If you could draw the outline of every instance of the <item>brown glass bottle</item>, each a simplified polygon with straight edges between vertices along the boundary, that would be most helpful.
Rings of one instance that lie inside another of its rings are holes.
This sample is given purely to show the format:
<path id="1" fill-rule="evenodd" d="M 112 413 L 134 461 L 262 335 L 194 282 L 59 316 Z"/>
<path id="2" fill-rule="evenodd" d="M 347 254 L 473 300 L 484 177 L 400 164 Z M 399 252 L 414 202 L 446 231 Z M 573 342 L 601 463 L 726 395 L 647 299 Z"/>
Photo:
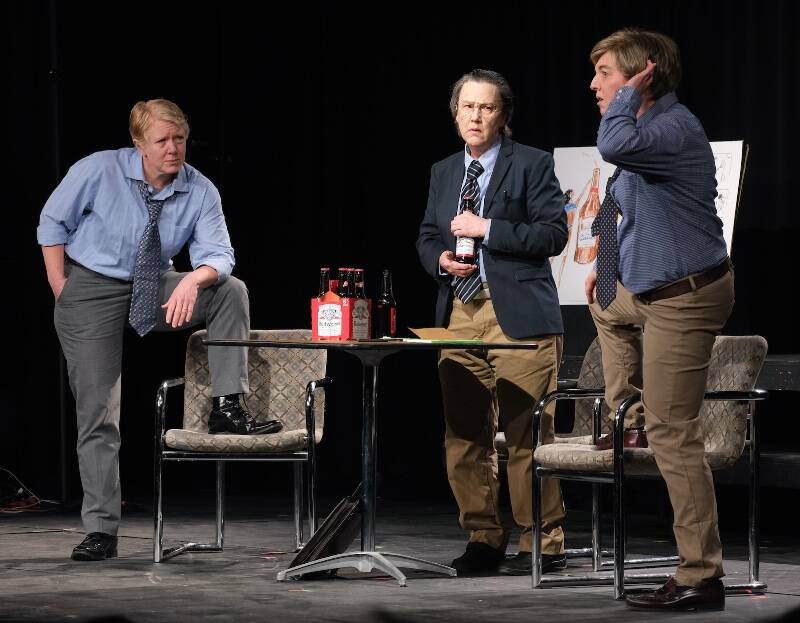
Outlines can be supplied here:
<path id="1" fill-rule="evenodd" d="M 330 267 L 320 267 L 320 278 L 319 285 L 318 298 L 322 298 L 325 294 L 330 288 Z"/>
<path id="2" fill-rule="evenodd" d="M 365 291 L 365 287 L 364 270 L 360 268 L 356 268 L 354 271 L 355 298 L 362 299 L 366 299 Z"/>
<path id="3" fill-rule="evenodd" d="M 338 270 L 338 284 L 337 295 L 341 298 L 345 298 L 348 296 L 349 280 L 349 269 L 345 267 L 340 267 Z"/>
<path id="4" fill-rule="evenodd" d="M 476 257 L 476 242 L 475 238 L 458 236 L 456 239 L 455 260 L 464 264 L 474 264 Z M 475 213 L 475 203 L 473 197 L 465 197 L 463 200 L 464 203 L 462 213 L 466 212 Z"/>
<path id="5" fill-rule="evenodd" d="M 396 302 L 393 294 L 392 277 L 390 269 L 384 269 L 382 276 L 382 281 L 381 292 L 376 302 L 375 314 L 374 318 L 375 324 L 375 333 L 375 338 L 390 337 L 396 336 Z"/>

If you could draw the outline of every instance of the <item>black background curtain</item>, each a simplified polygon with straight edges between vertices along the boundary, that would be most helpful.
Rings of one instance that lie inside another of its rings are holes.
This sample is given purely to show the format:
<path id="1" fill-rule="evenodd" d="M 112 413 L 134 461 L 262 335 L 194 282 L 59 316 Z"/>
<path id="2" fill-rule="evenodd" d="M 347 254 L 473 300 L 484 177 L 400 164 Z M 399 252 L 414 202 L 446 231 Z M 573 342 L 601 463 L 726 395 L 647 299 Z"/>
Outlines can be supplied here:
<path id="1" fill-rule="evenodd" d="M 0 394 L 0 465 L 22 473 L 46 495 L 56 495 L 58 480 L 59 346 L 52 325 L 52 299 L 34 232 L 43 202 L 72 163 L 92 152 L 129 145 L 127 117 L 135 101 L 164 96 L 177 102 L 189 116 L 191 135 L 188 160 L 218 185 L 237 258 L 235 273 L 250 286 L 253 328 L 309 327 L 309 298 L 316 293 L 319 266 L 364 266 L 369 294 L 375 297 L 381 269 L 393 269 L 400 327 L 431 326 L 435 286 L 419 265 L 413 244 L 426 202 L 430 164 L 462 148 L 447 108 L 451 84 L 474 67 L 493 68 L 506 76 L 515 92 L 514 139 L 543 149 L 594 144 L 599 115 L 588 86 L 594 72 L 587 57 L 594 42 L 624 25 L 655 29 L 672 36 L 681 48 L 684 76 L 677 96 L 700 118 L 711 141 L 744 139 L 751 149 L 737 217 L 733 251 L 737 304 L 726 332 L 766 336 L 772 353 L 797 352 L 800 347 L 793 297 L 800 218 L 795 202 L 800 140 L 797 122 L 800 7 L 794 2 L 578 2 L 550 2 L 365 5 L 298 3 L 278 9 L 241 2 L 124 5 L 90 2 L 15 2 L 3 4 L 4 76 L 4 232 L 0 255 L 4 284 L 1 323 L 6 364 Z M 386 484 L 412 482 L 411 488 L 445 486 L 441 457 L 442 422 L 433 355 L 411 355 L 386 361 L 380 406 L 381 470 Z M 159 380 L 181 375 L 186 335 L 150 336 L 142 340 L 128 334 L 123 379 L 123 484 L 146 491 L 151 476 L 152 404 Z M 358 473 L 360 379 L 356 362 L 332 356 L 331 369 L 337 380 L 322 458 L 339 470 L 344 493 Z M 581 354 L 593 335 L 588 313 L 583 307 L 565 307 L 567 354 Z M 72 454 L 68 461 L 72 491 L 79 490 Z M 68 447 L 75 446 L 70 418 Z"/>

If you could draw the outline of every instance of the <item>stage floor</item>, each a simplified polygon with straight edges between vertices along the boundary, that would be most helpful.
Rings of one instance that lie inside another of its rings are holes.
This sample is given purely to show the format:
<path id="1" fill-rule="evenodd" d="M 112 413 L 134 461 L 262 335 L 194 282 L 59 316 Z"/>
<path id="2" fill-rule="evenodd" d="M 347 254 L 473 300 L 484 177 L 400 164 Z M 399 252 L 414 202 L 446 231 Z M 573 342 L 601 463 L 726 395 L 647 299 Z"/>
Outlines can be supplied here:
<path id="1" fill-rule="evenodd" d="M 337 577 L 321 580 L 276 582 L 276 574 L 292 561 L 293 525 L 287 506 L 277 510 L 243 500 L 233 500 L 226 516 L 225 551 L 221 553 L 186 554 L 157 565 L 152 562 L 152 522 L 148 507 L 133 507 L 124 518 L 117 559 L 94 563 L 70 561 L 69 553 L 83 537 L 77 511 L 0 517 L 0 621 L 131 621 L 149 623 L 164 621 L 374 621 L 397 622 L 478 621 L 620 621 L 690 617 L 692 621 L 755 621 L 800 620 L 800 548 L 786 539 L 766 539 L 762 546 L 761 579 L 770 586 L 765 596 L 728 596 L 725 612 L 665 614 L 636 611 L 613 599 L 611 587 L 531 589 L 531 578 L 497 576 L 450 578 L 408 570 L 408 585 L 402 588 L 391 578 L 344 569 Z M 463 551 L 466 535 L 458 528 L 453 505 L 417 503 L 378 504 L 377 539 L 379 550 L 406 554 L 446 564 Z M 214 517 L 189 500 L 166 508 L 165 542 L 174 544 L 182 539 L 211 540 Z M 737 542 L 726 543 L 725 564 L 729 583 L 746 581 L 747 567 L 743 534 Z M 629 553 L 670 554 L 669 540 L 647 538 L 646 527 L 630 518 L 630 529 L 638 534 L 629 543 Z M 568 546 L 577 547 L 587 543 L 586 518 L 573 513 L 568 526 Z M 589 559 L 571 559 L 571 572 L 589 571 Z M 326 512 L 333 504 L 329 499 L 320 509 Z M 516 550 L 513 537 L 508 553 Z"/>

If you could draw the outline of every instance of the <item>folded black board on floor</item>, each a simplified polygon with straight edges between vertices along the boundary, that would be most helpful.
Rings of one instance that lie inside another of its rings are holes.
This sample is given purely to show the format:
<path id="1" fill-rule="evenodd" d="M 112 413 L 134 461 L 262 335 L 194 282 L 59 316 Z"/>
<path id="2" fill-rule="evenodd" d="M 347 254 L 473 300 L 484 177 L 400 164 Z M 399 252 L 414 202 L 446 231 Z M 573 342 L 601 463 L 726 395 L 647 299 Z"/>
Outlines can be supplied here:
<path id="1" fill-rule="evenodd" d="M 361 522 L 361 502 L 362 484 L 359 484 L 355 491 L 341 500 L 328 515 L 311 538 L 291 562 L 290 567 L 294 567 L 323 558 L 345 552 L 359 534 Z M 302 576 L 306 578 L 316 576 L 316 572 Z M 336 573 L 334 570 L 319 572 L 321 574 Z"/>

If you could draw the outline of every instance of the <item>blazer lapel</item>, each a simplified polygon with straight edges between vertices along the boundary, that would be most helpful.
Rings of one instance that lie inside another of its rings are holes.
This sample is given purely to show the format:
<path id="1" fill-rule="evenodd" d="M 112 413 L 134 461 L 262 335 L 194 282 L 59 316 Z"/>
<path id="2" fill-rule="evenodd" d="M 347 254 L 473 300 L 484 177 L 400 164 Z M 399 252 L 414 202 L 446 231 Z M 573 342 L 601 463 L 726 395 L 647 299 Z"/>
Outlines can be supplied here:
<path id="1" fill-rule="evenodd" d="M 509 139 L 503 138 L 501 147 L 498 156 L 484 200 L 484 207 L 483 218 L 488 218 L 488 214 L 491 210 L 493 198 L 500 187 L 510 167 L 512 161 L 513 147 L 513 142 Z"/>
<path id="2" fill-rule="evenodd" d="M 461 187 L 465 171 L 463 158 L 454 161 L 453 166 L 449 167 L 449 173 L 443 197 L 444 209 L 445 213 L 455 216 L 458 210 L 460 199 Z"/>

